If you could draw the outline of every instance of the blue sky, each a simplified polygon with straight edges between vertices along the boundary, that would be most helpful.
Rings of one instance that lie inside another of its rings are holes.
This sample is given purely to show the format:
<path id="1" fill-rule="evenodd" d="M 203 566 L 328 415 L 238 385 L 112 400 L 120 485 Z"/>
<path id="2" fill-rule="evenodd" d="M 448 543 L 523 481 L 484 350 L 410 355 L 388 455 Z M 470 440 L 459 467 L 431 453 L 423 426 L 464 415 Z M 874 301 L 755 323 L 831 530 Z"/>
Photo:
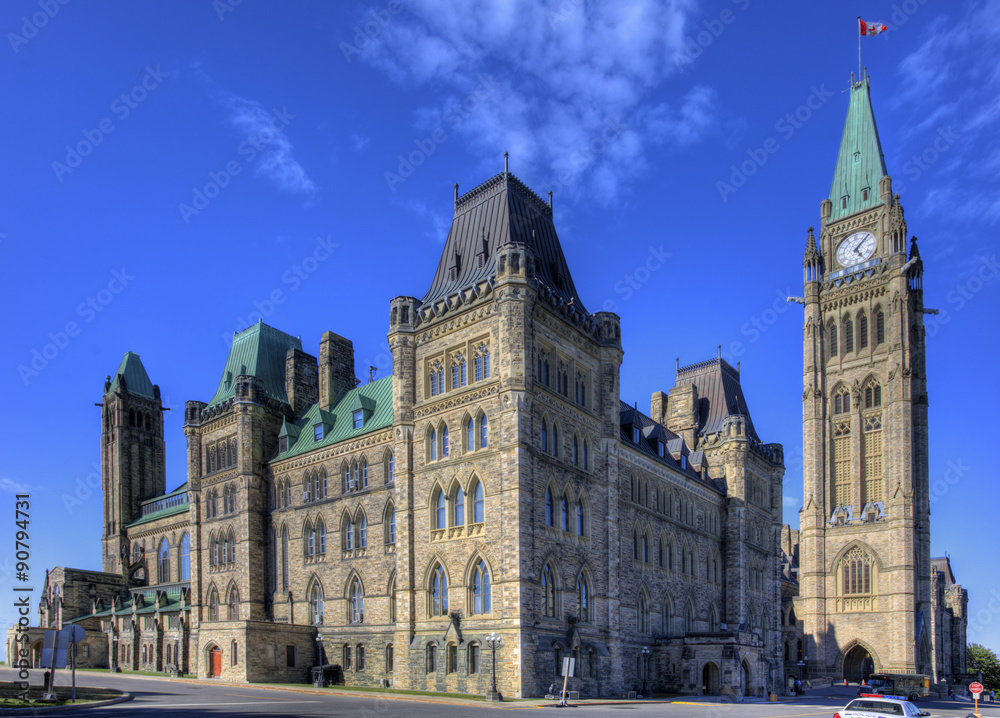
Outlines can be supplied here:
<path id="1" fill-rule="evenodd" d="M 103 383 L 128 349 L 137 352 L 165 397 L 168 489 L 184 482 L 183 402 L 213 395 L 233 333 L 259 318 L 299 337 L 314 355 L 321 332 L 331 330 L 353 339 L 359 376 L 371 365 L 390 371 L 385 339 L 389 298 L 426 292 L 450 223 L 454 182 L 465 192 L 502 170 L 503 151 L 510 151 L 510 170 L 540 194 L 554 190 L 555 222 L 578 289 L 589 310 L 610 309 L 623 317 L 622 398 L 647 409 L 651 392 L 671 387 L 676 356 L 684 365 L 717 355 L 741 364 L 744 388 L 761 438 L 786 445 L 785 519 L 795 525 L 801 501 L 801 308 L 784 299 L 801 293 L 804 240 L 830 187 L 857 55 L 856 15 L 889 25 L 888 33 L 862 41 L 885 158 L 925 261 L 925 304 L 943 312 L 927 319 L 934 554 L 950 553 L 958 580 L 970 590 L 971 637 L 1000 649 L 1000 571 L 989 546 L 999 539 L 989 442 L 981 441 L 990 399 L 1000 394 L 996 371 L 971 372 L 997 352 L 997 254 L 1000 90 L 1000 2 L 863 1 L 848 9 L 838 3 L 592 1 L 251 2 L 192 0 L 126 6 L 66 0 L 9 0 L 0 13 L 3 187 L 0 197 L 0 292 L 6 328 L 0 375 L 8 409 L 0 415 L 5 446 L 0 491 L 32 494 L 32 575 L 38 586 L 48 565 L 100 568 L 101 499 L 92 475 L 99 460 L 99 402 Z M 0 559 L 0 586 L 12 584 L 10 556 Z"/>

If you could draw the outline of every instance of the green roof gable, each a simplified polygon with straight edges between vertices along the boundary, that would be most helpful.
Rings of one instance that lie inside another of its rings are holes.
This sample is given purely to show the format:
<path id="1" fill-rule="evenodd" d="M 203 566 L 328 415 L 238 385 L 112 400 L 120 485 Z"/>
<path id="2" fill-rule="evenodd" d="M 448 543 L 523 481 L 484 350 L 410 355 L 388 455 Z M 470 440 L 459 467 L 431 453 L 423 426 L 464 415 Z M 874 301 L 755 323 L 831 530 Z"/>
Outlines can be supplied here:
<path id="1" fill-rule="evenodd" d="M 150 399 L 154 398 L 154 390 L 151 382 L 138 354 L 131 352 L 126 352 L 107 389 L 104 395 L 113 394 L 121 385 L 121 379 L 124 378 L 127 391 Z"/>
<path id="2" fill-rule="evenodd" d="M 234 397 L 236 377 L 243 374 L 254 376 L 262 380 L 265 394 L 269 397 L 287 404 L 288 400 L 285 388 L 285 362 L 288 349 L 302 349 L 301 340 L 260 322 L 234 335 L 232 346 L 216 392 L 208 404 L 209 408 Z"/>
<path id="3" fill-rule="evenodd" d="M 879 183 L 887 172 L 870 99 L 869 81 L 867 74 L 861 81 L 852 84 L 849 106 L 829 199 L 832 204 L 831 220 L 837 220 L 874 207 L 880 204 Z M 866 201 L 861 198 L 865 188 L 869 189 Z M 842 202 L 847 197 L 846 208 Z"/>
<path id="4" fill-rule="evenodd" d="M 312 405 L 294 425 L 289 422 L 282 433 L 288 438 L 288 450 L 276 454 L 271 461 L 278 461 L 391 426 L 393 421 L 392 406 L 392 375 L 361 385 L 345 393 L 329 412 L 321 410 L 318 404 Z M 353 412 L 360 408 L 367 414 L 361 428 L 354 429 Z M 316 441 L 313 426 L 320 423 L 329 428 L 325 430 L 322 440 Z"/>

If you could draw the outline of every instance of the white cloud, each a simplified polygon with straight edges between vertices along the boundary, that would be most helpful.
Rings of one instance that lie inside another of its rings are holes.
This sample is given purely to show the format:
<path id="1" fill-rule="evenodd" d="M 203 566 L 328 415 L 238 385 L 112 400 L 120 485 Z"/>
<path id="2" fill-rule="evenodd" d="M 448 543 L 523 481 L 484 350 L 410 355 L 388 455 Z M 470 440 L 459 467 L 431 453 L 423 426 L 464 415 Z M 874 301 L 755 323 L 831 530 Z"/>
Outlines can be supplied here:
<path id="1" fill-rule="evenodd" d="M 302 166 L 293 156 L 293 147 L 283 129 L 287 121 L 281 114 L 284 110 L 266 110 L 262 104 L 225 91 L 220 91 L 220 97 L 230 113 L 229 121 L 243 138 L 257 138 L 257 144 L 263 147 L 259 155 L 254 161 L 255 175 L 264 177 L 281 191 L 312 194 L 317 188 Z"/>
<path id="2" fill-rule="evenodd" d="M 9 478 L 0 478 L 0 490 L 13 494 L 28 493 L 30 489 L 28 485 Z"/>
<path id="3" fill-rule="evenodd" d="M 360 135 L 360 134 L 356 132 L 351 134 L 351 144 L 353 149 L 358 152 L 364 149 L 371 141 L 372 137 Z"/>
<path id="4" fill-rule="evenodd" d="M 425 86 L 433 93 L 431 103 L 415 113 L 416 127 L 423 132 L 440 126 L 449 137 L 456 135 L 489 168 L 499 169 L 503 151 L 511 152 L 511 169 L 542 191 L 553 188 L 572 197 L 585 191 L 609 203 L 626 183 L 645 167 L 644 158 L 651 148 L 682 148 L 699 141 L 715 122 L 715 97 L 710 88 L 696 87 L 682 98 L 665 103 L 650 99 L 656 87 L 679 70 L 670 57 L 682 49 L 693 0 L 631 0 L 598 4 L 575 0 L 463 0 L 411 0 L 364 52 L 363 59 L 401 84 Z"/>
<path id="5" fill-rule="evenodd" d="M 792 508 L 796 507 L 800 505 L 801 501 L 800 499 L 794 496 L 783 496 L 783 506 L 786 508 Z"/>

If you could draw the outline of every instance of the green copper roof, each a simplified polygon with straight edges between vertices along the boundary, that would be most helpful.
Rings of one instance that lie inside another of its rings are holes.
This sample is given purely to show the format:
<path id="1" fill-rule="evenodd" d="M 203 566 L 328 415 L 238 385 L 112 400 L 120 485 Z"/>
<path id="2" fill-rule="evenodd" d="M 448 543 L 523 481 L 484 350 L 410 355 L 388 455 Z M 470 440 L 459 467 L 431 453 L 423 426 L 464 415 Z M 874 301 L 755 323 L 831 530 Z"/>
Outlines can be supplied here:
<path id="1" fill-rule="evenodd" d="M 105 395 L 112 394 L 119 388 L 122 376 L 125 380 L 126 389 L 131 393 L 154 399 L 153 386 L 143 365 L 138 354 L 131 352 L 126 352 L 110 383 Z"/>
<path id="2" fill-rule="evenodd" d="M 344 394 L 330 412 L 321 411 L 318 404 L 310 407 L 299 420 L 289 426 L 298 429 L 298 435 L 291 428 L 283 433 L 288 437 L 288 450 L 277 454 L 272 461 L 285 459 L 391 426 L 393 421 L 392 408 L 392 375 L 360 386 Z M 355 407 L 364 412 L 362 428 L 354 429 L 353 418 Z M 320 441 L 315 440 L 314 424 L 324 423 L 324 436 Z"/>
<path id="3" fill-rule="evenodd" d="M 861 81 L 852 85 L 849 106 L 830 194 L 832 205 L 831 220 L 836 220 L 880 205 L 879 182 L 887 173 L 871 103 L 868 76 Z M 868 188 L 867 200 L 863 200 L 863 191 Z M 846 208 L 842 202 L 843 197 L 847 197 Z"/>
<path id="4" fill-rule="evenodd" d="M 242 374 L 255 376 L 262 380 L 265 394 L 269 397 L 288 404 L 285 388 L 285 363 L 287 351 L 292 348 L 302 350 L 301 340 L 260 322 L 234 336 L 229 356 L 216 393 L 207 405 L 210 407 L 234 397 L 236 377 Z"/>

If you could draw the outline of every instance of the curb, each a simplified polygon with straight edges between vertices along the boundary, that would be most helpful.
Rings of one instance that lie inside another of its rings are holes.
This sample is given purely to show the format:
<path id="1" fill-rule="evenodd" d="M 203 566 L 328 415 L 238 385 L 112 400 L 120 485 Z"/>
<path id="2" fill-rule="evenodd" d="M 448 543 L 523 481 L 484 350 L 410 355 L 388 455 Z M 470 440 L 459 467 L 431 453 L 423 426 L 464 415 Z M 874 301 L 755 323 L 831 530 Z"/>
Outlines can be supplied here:
<path id="1" fill-rule="evenodd" d="M 52 713 L 69 710 L 77 710 L 108 706 L 128 701 L 132 699 L 132 694 L 127 692 L 115 698 L 101 701 L 96 701 L 85 703 L 73 703 L 56 706 L 43 706 L 28 708 L 16 708 L 6 709 L 0 708 L 0 716 L 34 715 Z"/>

